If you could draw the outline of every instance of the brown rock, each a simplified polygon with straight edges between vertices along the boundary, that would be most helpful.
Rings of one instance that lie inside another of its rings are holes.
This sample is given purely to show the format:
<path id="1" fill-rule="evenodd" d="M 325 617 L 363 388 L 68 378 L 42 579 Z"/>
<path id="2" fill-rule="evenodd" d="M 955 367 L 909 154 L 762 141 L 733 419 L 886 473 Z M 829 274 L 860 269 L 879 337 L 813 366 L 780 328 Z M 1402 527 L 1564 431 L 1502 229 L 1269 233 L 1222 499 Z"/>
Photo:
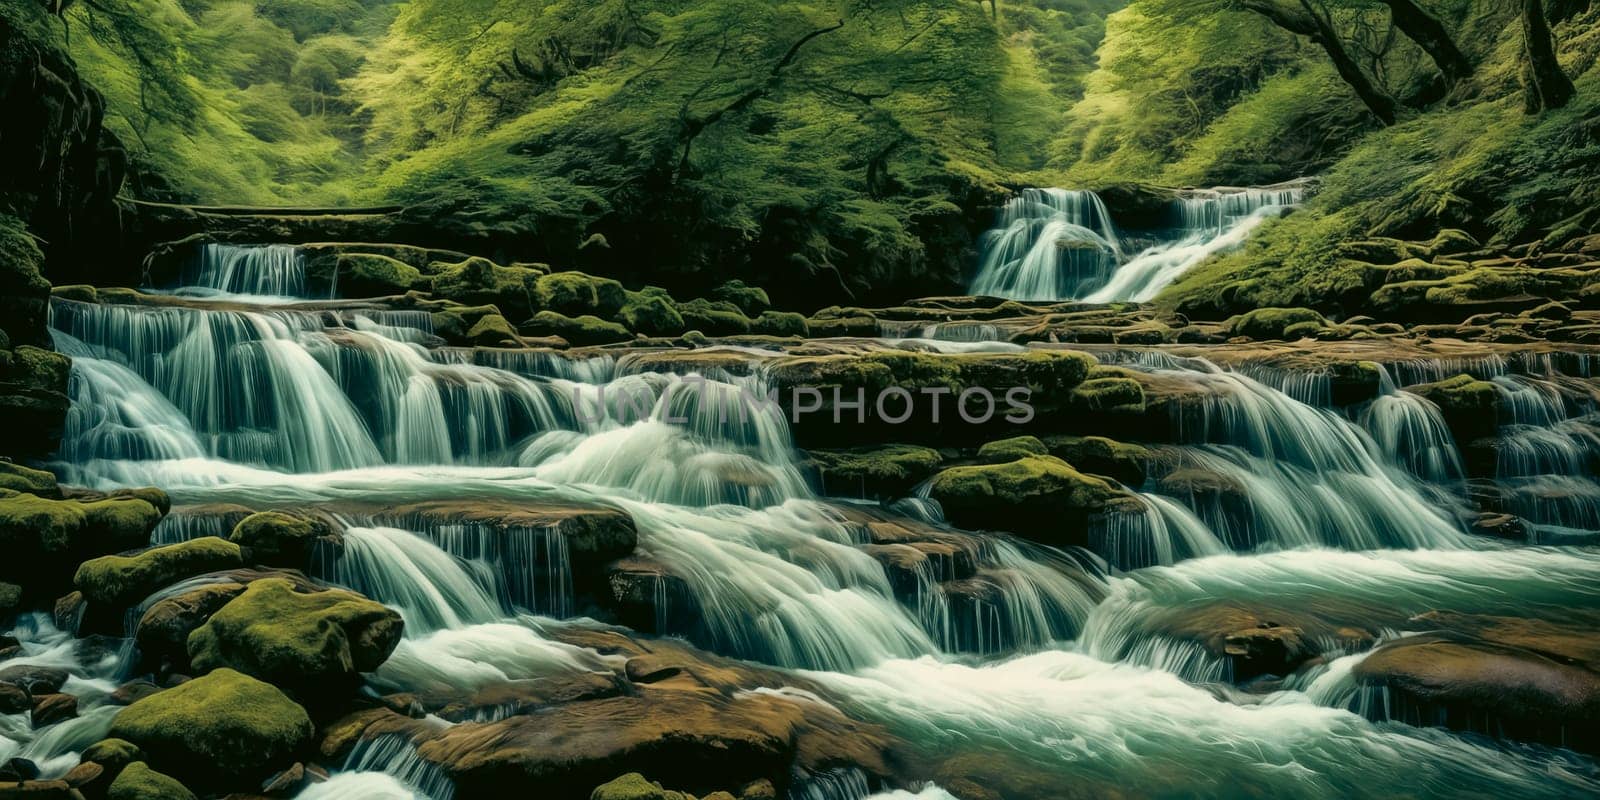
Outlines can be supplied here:
<path id="1" fill-rule="evenodd" d="M 33 727 L 38 728 L 76 717 L 78 710 L 78 699 L 73 695 L 61 693 L 50 693 L 48 694 L 36 694 L 33 698 L 32 719 Z"/>

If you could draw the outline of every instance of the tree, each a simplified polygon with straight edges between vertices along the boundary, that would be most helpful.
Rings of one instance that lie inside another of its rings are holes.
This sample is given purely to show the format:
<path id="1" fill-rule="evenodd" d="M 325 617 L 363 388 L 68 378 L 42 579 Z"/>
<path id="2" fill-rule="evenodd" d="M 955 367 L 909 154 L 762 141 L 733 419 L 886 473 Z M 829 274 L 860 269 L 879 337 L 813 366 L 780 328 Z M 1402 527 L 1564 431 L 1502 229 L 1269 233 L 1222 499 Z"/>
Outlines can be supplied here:
<path id="1" fill-rule="evenodd" d="M 1473 64 L 1461 51 L 1438 18 L 1413 0 L 1383 0 L 1390 10 L 1395 25 L 1409 38 L 1426 52 L 1439 68 L 1447 83 L 1453 85 L 1471 76 L 1474 70 Z"/>
<path id="2" fill-rule="evenodd" d="M 1384 125 L 1393 125 L 1396 120 L 1396 101 L 1367 74 L 1345 46 L 1325 6 L 1318 0 L 1239 0 L 1241 7 L 1264 17 L 1285 30 L 1310 38 L 1323 48 L 1340 76 L 1375 117 Z"/>
<path id="3" fill-rule="evenodd" d="M 1530 114 L 1563 107 L 1570 101 L 1575 93 L 1575 86 L 1562 69 L 1556 55 L 1554 39 L 1544 12 L 1542 0 L 1522 0 L 1522 23 L 1525 59 L 1523 73 L 1525 111 Z"/>

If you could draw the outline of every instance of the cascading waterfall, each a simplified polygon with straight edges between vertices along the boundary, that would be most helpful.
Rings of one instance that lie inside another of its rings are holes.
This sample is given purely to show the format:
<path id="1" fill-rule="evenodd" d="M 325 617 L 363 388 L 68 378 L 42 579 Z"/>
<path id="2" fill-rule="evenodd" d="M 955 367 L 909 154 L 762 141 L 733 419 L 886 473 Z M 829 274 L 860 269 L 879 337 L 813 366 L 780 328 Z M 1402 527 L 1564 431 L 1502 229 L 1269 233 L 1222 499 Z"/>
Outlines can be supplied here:
<path id="1" fill-rule="evenodd" d="M 1190 190 L 1171 202 L 1170 227 L 1135 237 L 1120 236 L 1103 201 L 1094 192 L 1057 189 L 1030 189 L 1008 202 L 999 215 L 997 226 L 985 235 L 980 268 L 970 288 L 972 293 L 1035 301 L 1083 300 L 1089 302 L 1148 301 L 1195 265 L 1214 255 L 1238 246 L 1262 222 L 1303 202 L 1309 187 L 1304 181 L 1265 187 Z M 1137 241 L 1154 238 L 1157 243 L 1139 247 Z"/>
<path id="2" fill-rule="evenodd" d="M 54 300 L 56 345 L 73 357 L 72 410 L 57 467 L 67 480 L 100 488 L 157 484 L 179 505 L 152 535 L 158 543 L 228 533 L 238 507 L 325 508 L 344 544 L 318 553 L 312 573 L 398 609 L 407 635 L 369 682 L 380 692 L 467 692 L 549 676 L 617 675 L 625 659 L 570 644 L 561 632 L 585 625 L 565 536 L 537 525 L 501 527 L 394 508 L 431 501 L 569 504 L 622 510 L 638 530 L 634 555 L 679 583 L 692 609 L 658 608 L 657 629 L 717 653 L 794 670 L 845 710 L 910 739 L 927 762 L 982 766 L 1088 794 L 1221 795 L 1246 785 L 1272 796 L 1462 792 L 1516 797 L 1594 791 L 1592 760 L 1491 747 L 1438 731 L 1379 724 L 1351 670 L 1365 652 L 1317 626 L 1361 623 L 1383 639 L 1403 635 L 1412 616 L 1440 608 L 1466 613 L 1558 617 L 1575 609 L 1600 612 L 1600 559 L 1586 549 L 1483 545 L 1457 523 L 1465 468 L 1437 407 L 1397 387 L 1477 369 L 1507 393 L 1500 479 L 1523 487 L 1575 480 L 1600 501 L 1587 468 L 1600 443 L 1554 364 L 1501 359 L 1458 364 L 1393 364 L 1378 398 L 1351 411 L 1333 411 L 1320 377 L 1229 372 L 1201 360 L 1148 356 L 1128 364 L 1195 387 L 1199 402 L 1183 404 L 1136 512 L 1111 515 L 1088 534 L 1096 557 L 945 529 L 935 502 L 912 497 L 872 512 L 967 538 L 975 568 L 960 582 L 930 566 L 893 585 L 860 523 L 808 489 L 784 415 L 743 401 L 771 388 L 760 371 L 649 371 L 636 358 L 439 347 L 425 313 L 332 308 L 250 296 L 295 294 L 265 254 L 211 289 L 236 294 L 228 303 L 105 306 Z M 1136 254 L 1093 194 L 1043 191 L 1024 195 L 991 245 L 1019 280 L 1087 296 L 1109 290 L 1147 254 L 1213 244 L 1304 196 L 1298 187 L 1192 196 L 1174 209 L 1173 240 Z M 1212 685 L 1233 680 L 1231 661 L 1195 639 L 1192 616 L 1215 607 L 1261 608 L 1307 626 L 1327 664 L 1308 667 L 1265 696 Z M 109 725 L 119 656 L 89 663 L 41 618 L 16 631 L 32 658 L 70 664 L 85 706 L 79 719 L 36 732 L 0 717 L 0 755 L 31 757 L 58 775 Z M 451 797 L 454 787 L 401 737 L 364 741 L 332 781 L 307 788 L 302 798 Z M 848 769 L 819 771 L 790 796 L 864 796 L 867 785 Z M 965 342 L 897 342 L 906 349 L 1022 351 L 977 328 L 932 332 Z M 1203 475 L 1234 493 L 1221 499 L 1161 483 L 1179 469 Z M 934 786 L 884 799 L 952 797 Z M 475 719 L 491 721 L 518 709 L 486 706 Z M 1589 528 L 1577 502 L 1562 520 Z"/>
<path id="3" fill-rule="evenodd" d="M 256 297 L 299 298 L 306 296 L 306 260 L 297 247 L 286 245 L 266 245 L 244 246 L 215 243 L 203 244 L 189 275 L 185 276 L 185 290 L 192 293 L 197 289 L 211 291 L 204 294 L 237 295 Z"/>

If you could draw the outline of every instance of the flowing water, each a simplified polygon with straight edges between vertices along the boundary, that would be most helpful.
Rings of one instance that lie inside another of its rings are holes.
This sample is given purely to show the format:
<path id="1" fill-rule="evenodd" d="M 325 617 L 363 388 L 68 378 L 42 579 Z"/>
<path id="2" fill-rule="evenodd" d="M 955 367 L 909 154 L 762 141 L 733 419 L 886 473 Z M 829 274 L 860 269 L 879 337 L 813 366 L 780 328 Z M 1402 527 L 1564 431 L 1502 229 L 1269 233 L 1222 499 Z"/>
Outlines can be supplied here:
<path id="1" fill-rule="evenodd" d="M 1080 300 L 1089 302 L 1148 301 L 1195 265 L 1213 255 L 1237 247 L 1259 224 L 1303 202 L 1308 184 L 1295 182 L 1268 187 L 1220 188 L 1182 192 L 1170 202 L 1164 226 L 1149 231 L 1119 232 L 1106 205 L 1094 191 L 1056 189 L 1027 189 L 1004 206 L 995 225 L 984 237 L 982 259 L 969 291 L 975 294 L 1034 301 Z"/>
<path id="2" fill-rule="evenodd" d="M 765 389 L 761 373 L 684 375 L 640 370 L 633 359 L 442 348 L 422 315 L 284 302 L 304 281 L 303 260 L 275 251 L 211 255 L 195 284 L 238 295 L 228 305 L 105 306 L 53 301 L 57 347 L 73 356 L 72 411 L 56 468 L 66 480 L 91 487 L 164 486 L 177 506 L 152 537 L 160 542 L 226 533 L 232 520 L 204 510 L 212 503 L 321 509 L 343 531 L 343 548 L 318 554 L 314 574 L 395 607 L 406 620 L 406 639 L 369 681 L 382 691 L 466 691 L 520 679 L 618 671 L 619 661 L 552 636 L 580 612 L 564 537 L 538 526 L 504 528 L 389 509 L 427 501 L 601 505 L 628 513 L 639 531 L 636 554 L 679 580 L 693 613 L 662 613 L 656 627 L 718 653 L 788 669 L 827 690 L 839 707 L 904 737 L 923 763 L 948 765 L 944 783 L 877 796 L 929 800 L 957 796 L 963 771 L 1021 796 L 1055 796 L 1052 786 L 1087 795 L 1204 796 L 1582 795 L 1600 790 L 1590 757 L 1388 722 L 1350 675 L 1359 653 L 1334 636 L 1323 642 L 1328 661 L 1260 696 L 1230 688 L 1232 662 L 1184 633 L 1185 615 L 1210 607 L 1254 607 L 1400 637 L 1412 616 L 1434 610 L 1553 618 L 1600 610 L 1600 554 L 1585 546 L 1508 546 L 1466 533 L 1463 455 L 1431 403 L 1403 391 L 1430 367 L 1390 364 L 1382 395 L 1357 409 L 1331 409 L 1316 378 L 1228 372 L 1202 360 L 1140 355 L 1123 363 L 1193 387 L 1198 399 L 1177 411 L 1163 464 L 1139 491 L 1139 509 L 1100 520 L 1089 536 L 1097 556 L 943 528 L 936 503 L 912 497 L 873 512 L 968 542 L 982 592 L 961 591 L 930 567 L 899 586 L 868 551 L 860 519 L 815 494 L 801 470 L 786 419 L 775 411 L 729 416 L 706 398 Z M 1597 445 L 1573 378 L 1544 365 L 1487 365 L 1508 400 L 1499 470 L 1512 495 L 1537 491 L 1525 514 L 1556 536 L 1600 529 L 1600 489 L 1590 476 Z M 101 704 L 130 658 L 121 651 L 86 652 L 42 618 L 23 619 L 16 630 L 28 663 L 68 665 L 85 714 L 39 731 L 0 717 L 0 756 L 23 755 L 59 775 L 107 726 L 114 707 Z M 1127 257 L 1103 205 L 1090 194 L 1031 192 L 1011 226 L 1103 245 L 1111 266 L 1071 249 L 1072 292 L 1104 292 L 1145 255 Z M 402 739 L 364 742 L 335 779 L 304 791 L 304 798 L 450 797 L 453 788 Z M 1292 198 L 1221 192 L 1184 203 L 1181 227 L 1212 242 Z M 822 773 L 796 786 L 790 797 L 867 797 L 867 783 L 849 771 Z M 1547 502 L 1556 481 L 1567 487 L 1559 508 Z M 894 346 L 950 349 L 953 343 L 899 342 Z M 1030 259 L 1019 238 L 1008 252 Z"/>

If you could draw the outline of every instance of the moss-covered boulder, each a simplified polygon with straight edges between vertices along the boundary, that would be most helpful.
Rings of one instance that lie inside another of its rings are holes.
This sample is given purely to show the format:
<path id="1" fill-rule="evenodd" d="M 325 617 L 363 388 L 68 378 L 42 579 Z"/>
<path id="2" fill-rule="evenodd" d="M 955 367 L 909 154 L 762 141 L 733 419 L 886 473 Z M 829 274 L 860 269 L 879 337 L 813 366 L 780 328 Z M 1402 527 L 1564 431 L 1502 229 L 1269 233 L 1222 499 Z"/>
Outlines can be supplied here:
<path id="1" fill-rule="evenodd" d="M 192 665 L 196 671 L 229 668 L 266 680 L 302 698 L 337 696 L 355 689 L 362 673 L 374 670 L 391 654 L 401 638 L 404 623 L 396 612 L 355 593 L 339 590 L 299 594 L 290 581 L 276 578 L 255 581 L 241 594 L 227 603 L 189 636 L 188 649 Z"/>
<path id="2" fill-rule="evenodd" d="M 334 267 L 333 285 L 340 297 L 355 298 L 401 295 L 424 283 L 423 274 L 416 267 L 385 255 L 373 253 L 346 253 L 337 256 Z"/>
<path id="3" fill-rule="evenodd" d="M 875 317 L 864 313 L 840 317 L 814 315 L 806 320 L 806 324 L 810 336 L 818 338 L 872 337 L 879 336 L 880 326 Z"/>
<path id="4" fill-rule="evenodd" d="M 931 448 L 899 444 L 838 450 L 813 450 L 808 452 L 808 464 L 817 472 L 825 495 L 887 499 L 907 496 L 914 487 L 932 475 L 942 465 L 943 459 L 939 452 Z"/>
<path id="5" fill-rule="evenodd" d="M 161 600 L 151 605 L 140 618 L 135 635 L 143 665 L 159 674 L 172 673 L 188 674 L 191 670 L 188 649 L 188 638 L 217 611 L 245 590 L 245 584 L 225 582 L 203 585 Z"/>
<path id="6" fill-rule="evenodd" d="M 989 463 L 1005 463 L 1029 456 L 1049 454 L 1048 448 L 1041 440 L 1033 436 L 1018 436 L 986 443 L 979 448 L 977 455 L 979 460 Z"/>
<path id="7" fill-rule="evenodd" d="M 285 767 L 309 744 L 315 731 L 307 712 L 276 687 L 228 668 L 222 668 L 135 702 L 118 713 L 111 726 L 110 736 L 134 744 L 143 751 L 151 768 L 182 776 L 190 785 L 203 790 L 254 790 L 273 769 Z"/>
<path id="8" fill-rule="evenodd" d="M 619 777 L 595 788 L 590 796 L 590 800 L 696 800 L 693 796 L 676 791 L 666 790 L 658 783 L 647 780 L 641 773 L 633 772 Z"/>
<path id="9" fill-rule="evenodd" d="M 562 271 L 539 277 L 535 283 L 535 298 L 539 309 L 551 311 L 568 316 L 590 315 L 605 318 L 612 318 L 624 307 L 628 300 L 626 291 L 620 283 L 611 279 L 595 277 L 576 271 Z"/>
<path id="10" fill-rule="evenodd" d="M 0 579 L 20 585 L 47 600 L 67 590 L 80 561 L 98 556 L 144 546 L 163 512 L 148 500 L 128 495 L 91 500 L 58 500 L 27 493 L 0 492 L 0 516 L 0 573 Z"/>
<path id="11" fill-rule="evenodd" d="M 132 763 L 144 760 L 145 754 L 138 746 L 126 740 L 117 738 L 107 738 L 88 746 L 81 754 L 82 760 L 97 763 L 111 771 L 117 771 Z"/>
<path id="12" fill-rule="evenodd" d="M 195 800 L 195 795 L 176 779 L 152 769 L 144 762 L 139 761 L 127 765 L 110 785 L 106 795 L 107 800 Z"/>
<path id="13" fill-rule="evenodd" d="M 617 314 L 616 321 L 637 333 L 649 336 L 670 336 L 684 332 L 686 323 L 670 297 L 663 291 L 628 292 L 627 301 Z"/>
<path id="14" fill-rule="evenodd" d="M 434 295 L 468 306 L 494 305 L 502 314 L 514 319 L 526 318 L 539 306 L 536 296 L 536 285 L 542 274 L 534 269 L 523 267 L 502 267 L 482 258 L 473 257 L 454 264 L 432 264 L 431 268 L 434 273 L 429 284 Z"/>
<path id="15" fill-rule="evenodd" d="M 253 513 L 238 522 L 230 533 L 229 540 L 243 547 L 246 561 L 259 564 L 305 569 L 309 567 L 313 555 L 319 543 L 330 545 L 338 544 L 338 537 L 327 523 L 319 519 L 299 514 L 275 511 Z"/>
<path id="16" fill-rule="evenodd" d="M 621 324 L 586 315 L 573 318 L 551 311 L 541 311 L 518 327 L 523 335 L 538 337 L 559 337 L 576 346 L 597 345 L 626 341 L 633 338 L 633 334 Z"/>
<path id="17" fill-rule="evenodd" d="M 1464 442 L 1495 435 L 1498 425 L 1502 394 L 1495 384 L 1462 374 L 1441 381 L 1407 387 L 1407 391 L 1420 396 L 1436 404 L 1458 441 Z"/>
<path id="18" fill-rule="evenodd" d="M 485 315 L 472 325 L 464 338 L 469 345 L 481 347 L 512 346 L 518 345 L 519 339 L 517 331 L 502 315 Z"/>
<path id="19" fill-rule="evenodd" d="M 1138 487 L 1144 482 L 1146 475 L 1146 464 L 1152 457 L 1151 452 L 1143 446 L 1125 443 L 1098 436 L 1048 436 L 1043 441 L 1049 453 L 1084 472 L 1111 477 L 1127 486 Z"/>
<path id="20" fill-rule="evenodd" d="M 79 568 L 74 578 L 74 584 L 90 603 L 107 608 L 126 608 L 136 604 L 155 591 L 185 578 L 209 572 L 242 566 L 243 562 L 239 545 L 216 537 L 203 537 L 179 543 L 152 548 L 133 556 L 105 556 L 84 562 Z"/>
<path id="21" fill-rule="evenodd" d="M 709 299 L 730 303 L 738 308 L 745 316 L 753 318 L 762 314 L 771 308 L 771 302 L 765 290 L 759 287 L 750 286 L 741 280 L 734 279 L 724 283 L 712 290 Z"/>
<path id="22" fill-rule="evenodd" d="M 1081 473 L 1065 462 L 1052 456 L 1029 456 L 1002 464 L 954 467 L 937 474 L 930 485 L 930 497 L 939 501 L 950 521 L 964 528 L 1009 530 L 1051 545 L 1082 543 L 1083 529 L 1089 515 L 1103 511 L 1110 502 L 1130 497 L 1125 491 L 1103 479 Z"/>
<path id="23" fill-rule="evenodd" d="M 1319 328 L 1328 324 L 1326 318 L 1315 310 L 1304 308 L 1259 308 L 1229 319 L 1226 324 L 1228 331 L 1234 336 L 1244 336 L 1258 340 L 1288 339 L 1287 330 L 1298 324 L 1312 323 Z M 1310 329 L 1300 328 L 1301 333 Z"/>
<path id="24" fill-rule="evenodd" d="M 1071 395 L 1073 405 L 1086 411 L 1138 414 L 1146 409 L 1143 385 L 1136 379 L 1124 377 L 1100 377 L 1087 380 L 1073 389 Z"/>
<path id="25" fill-rule="evenodd" d="M 768 310 L 751 319 L 751 333 L 774 336 L 789 336 L 804 337 L 809 335 L 809 328 L 805 317 L 799 313 L 772 311 Z"/>
<path id="26" fill-rule="evenodd" d="M 747 334 L 751 332 L 751 322 L 737 305 L 729 302 L 707 300 L 700 297 L 690 301 L 677 303 L 677 309 L 687 328 L 700 331 L 709 336 L 731 336 Z"/>
<path id="27" fill-rule="evenodd" d="M 34 469 L 8 461 L 0 461 L 0 489 L 32 494 L 43 498 L 60 499 L 61 493 L 55 475 L 47 471 Z"/>

